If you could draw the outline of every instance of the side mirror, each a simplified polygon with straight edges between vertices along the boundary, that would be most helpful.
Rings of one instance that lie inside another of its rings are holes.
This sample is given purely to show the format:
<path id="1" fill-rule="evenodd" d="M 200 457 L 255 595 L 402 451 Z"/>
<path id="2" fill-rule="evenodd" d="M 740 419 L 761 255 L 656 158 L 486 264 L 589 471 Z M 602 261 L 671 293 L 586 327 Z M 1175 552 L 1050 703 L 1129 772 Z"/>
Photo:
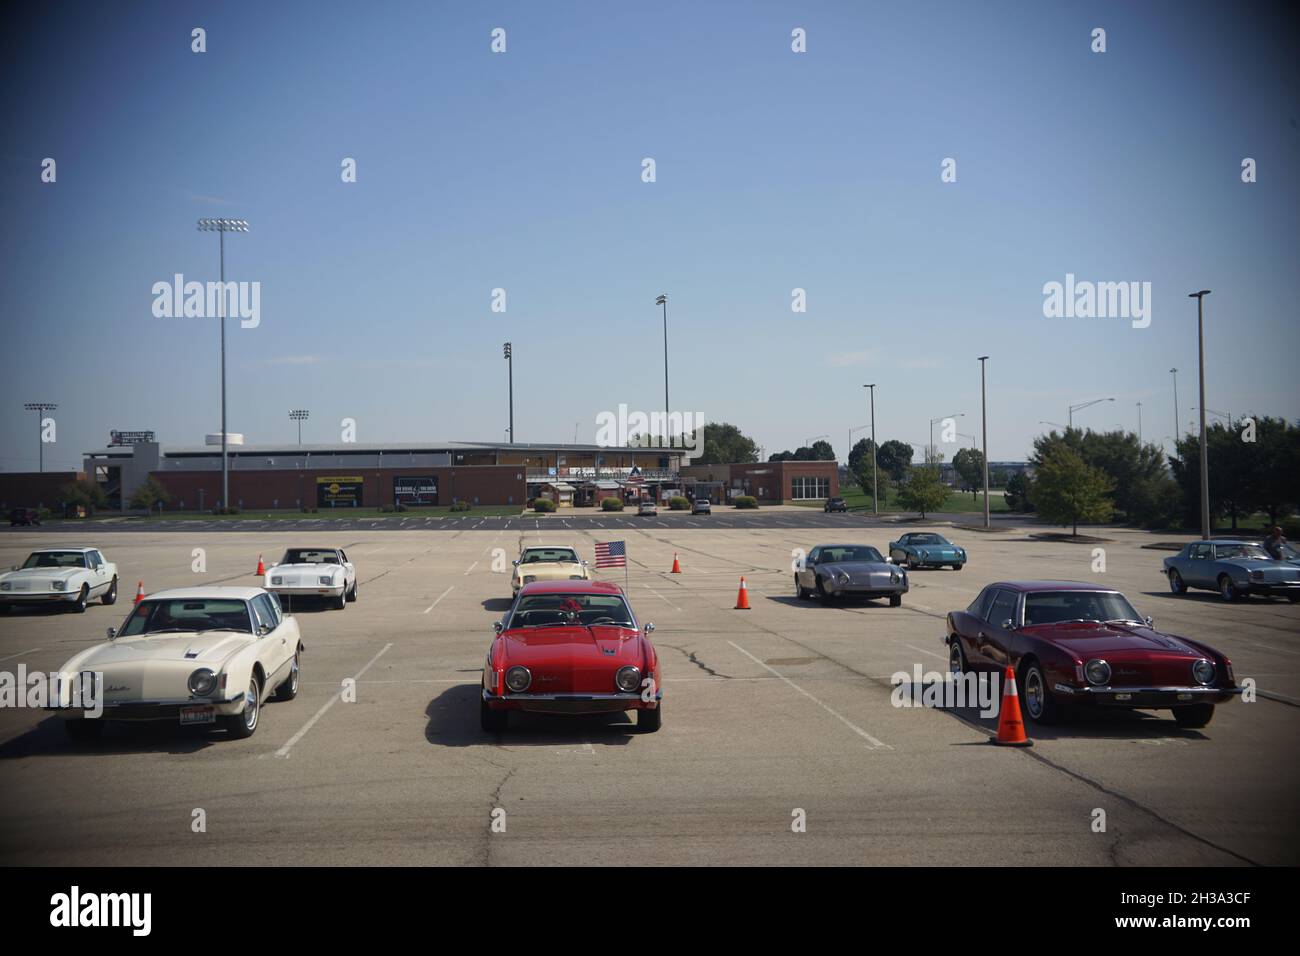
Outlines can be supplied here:
<path id="1" fill-rule="evenodd" d="M 1152 616 L 1147 615 L 1144 620 L 1145 625 L 1149 628 L 1153 627 L 1153 620 Z"/>
<path id="2" fill-rule="evenodd" d="M 512 565 L 517 567 L 520 563 L 517 559 L 512 561 Z"/>
<path id="3" fill-rule="evenodd" d="M 1015 625 L 1012 619 L 1006 619 L 1000 624 L 1001 628 L 1008 630 L 1015 630 Z"/>
<path id="4" fill-rule="evenodd" d="M 501 634 L 504 629 L 504 625 L 502 621 L 498 620 L 493 622 L 493 627 L 494 633 L 498 635 Z"/>
<path id="5" fill-rule="evenodd" d="M 644 627 L 644 630 L 647 635 L 655 630 L 655 626 L 653 622 L 647 622 Z"/>
<path id="6" fill-rule="evenodd" d="M 117 635 L 117 630 L 114 626 L 109 626 L 106 630 L 106 636 L 109 641 L 113 641 Z"/>

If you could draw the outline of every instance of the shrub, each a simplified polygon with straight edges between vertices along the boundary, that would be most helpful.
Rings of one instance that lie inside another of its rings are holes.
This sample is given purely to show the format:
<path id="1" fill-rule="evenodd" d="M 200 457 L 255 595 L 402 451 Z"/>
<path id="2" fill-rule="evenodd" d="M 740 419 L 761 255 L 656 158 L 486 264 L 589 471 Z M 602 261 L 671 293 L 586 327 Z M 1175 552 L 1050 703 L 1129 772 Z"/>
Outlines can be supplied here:
<path id="1" fill-rule="evenodd" d="M 749 495 L 742 495 L 735 498 L 733 503 L 735 508 L 740 509 L 756 509 L 759 507 L 756 497 Z"/>
<path id="2" fill-rule="evenodd" d="M 449 511 L 454 512 L 467 512 L 471 510 L 471 504 L 466 500 L 457 500 L 450 506 Z M 554 510 L 553 506 L 550 510 Z"/>
<path id="3" fill-rule="evenodd" d="M 542 498 L 538 497 L 535 501 L 533 506 L 535 511 L 539 513 L 551 513 L 556 511 L 556 503 L 548 498 Z"/>
<path id="4" fill-rule="evenodd" d="M 690 503 L 688 499 L 682 496 L 674 496 L 669 499 L 669 506 L 670 510 L 686 510 L 690 507 Z"/>
<path id="5" fill-rule="evenodd" d="M 233 507 L 216 507 L 212 509 L 211 513 L 216 516 L 227 515 L 238 515 L 240 512 L 240 508 L 231 506 Z"/>
<path id="6" fill-rule="evenodd" d="M 602 499 L 600 504 L 602 511 L 613 512 L 624 510 L 624 504 L 619 498 L 611 497 L 607 497 Z"/>
<path id="7" fill-rule="evenodd" d="M 1294 516 L 1281 520 L 1280 525 L 1283 530 L 1284 536 L 1290 540 L 1294 540 L 1300 538 L 1300 516 Z"/>

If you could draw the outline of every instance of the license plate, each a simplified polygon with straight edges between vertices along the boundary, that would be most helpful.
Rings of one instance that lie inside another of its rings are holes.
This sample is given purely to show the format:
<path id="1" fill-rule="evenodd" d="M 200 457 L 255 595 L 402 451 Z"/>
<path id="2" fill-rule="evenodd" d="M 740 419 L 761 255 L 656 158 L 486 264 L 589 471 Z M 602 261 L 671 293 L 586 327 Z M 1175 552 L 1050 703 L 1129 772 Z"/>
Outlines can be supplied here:
<path id="1" fill-rule="evenodd" d="M 1128 701 L 1132 699 L 1132 694 L 1124 693 L 1120 693 L 1115 695 L 1115 700 L 1120 701 Z"/>
<path id="2" fill-rule="evenodd" d="M 195 707 L 184 707 L 180 708 L 179 720 L 181 725 L 192 724 L 209 724 L 215 722 L 215 708 L 208 706 L 199 706 Z"/>

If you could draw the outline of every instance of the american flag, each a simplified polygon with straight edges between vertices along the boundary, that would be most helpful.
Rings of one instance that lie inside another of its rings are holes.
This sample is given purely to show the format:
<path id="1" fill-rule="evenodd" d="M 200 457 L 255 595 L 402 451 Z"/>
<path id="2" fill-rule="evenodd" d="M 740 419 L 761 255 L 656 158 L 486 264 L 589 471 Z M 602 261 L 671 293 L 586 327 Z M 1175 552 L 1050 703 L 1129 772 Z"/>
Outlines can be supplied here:
<path id="1" fill-rule="evenodd" d="M 613 541 L 611 542 L 597 542 L 595 546 L 596 562 L 597 569 L 604 568 L 626 567 L 626 549 L 624 541 Z"/>

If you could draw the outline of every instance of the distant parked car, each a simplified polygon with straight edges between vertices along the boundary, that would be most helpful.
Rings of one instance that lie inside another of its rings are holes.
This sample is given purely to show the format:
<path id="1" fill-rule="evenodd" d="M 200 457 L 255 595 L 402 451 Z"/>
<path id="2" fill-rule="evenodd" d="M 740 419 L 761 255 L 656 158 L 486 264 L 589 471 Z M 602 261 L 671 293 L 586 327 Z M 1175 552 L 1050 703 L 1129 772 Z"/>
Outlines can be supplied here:
<path id="1" fill-rule="evenodd" d="M 536 581 L 591 580 L 591 574 L 586 561 L 582 560 L 574 547 L 530 546 L 523 549 L 518 559 L 513 562 L 512 581 L 512 596 L 517 596 L 521 588 Z"/>
<path id="2" fill-rule="evenodd" d="M 1214 540 L 1189 543 L 1178 554 L 1164 559 L 1163 566 L 1172 592 L 1181 595 L 1194 588 L 1218 591 L 1224 601 L 1237 601 L 1253 594 L 1285 596 L 1292 602 L 1300 600 L 1300 566 L 1288 561 L 1275 561 L 1259 544 L 1237 540 Z"/>
<path id="3" fill-rule="evenodd" d="M 104 605 L 112 605 L 117 599 L 118 578 L 116 565 L 106 561 L 98 550 L 93 548 L 50 548 L 33 551 L 22 565 L 0 576 L 0 613 L 8 611 L 9 607 L 20 604 L 43 604 L 60 603 L 77 612 L 84 612 L 90 599 L 98 597 Z"/>
<path id="4" fill-rule="evenodd" d="M 711 503 L 709 499 L 705 498 L 695 498 L 693 504 L 691 515 L 702 514 L 711 514 Z"/>
<path id="5" fill-rule="evenodd" d="M 798 598 L 805 599 L 813 593 L 824 600 L 845 596 L 872 598 L 888 597 L 891 607 L 900 607 L 903 594 L 910 590 L 906 570 L 887 562 L 874 547 L 862 545 L 820 545 L 813 548 L 795 574 L 795 590 Z"/>
<path id="6" fill-rule="evenodd" d="M 40 526 L 39 510 L 31 508 L 13 508 L 10 513 L 10 520 L 11 526 Z"/>
<path id="7" fill-rule="evenodd" d="M 902 535 L 897 541 L 889 542 L 889 554 L 892 561 L 906 565 L 910 570 L 927 566 L 934 567 L 952 566 L 956 570 L 961 570 L 967 558 L 966 552 L 946 539 L 942 534 L 913 532 Z"/>
<path id="8" fill-rule="evenodd" d="M 640 501 L 637 512 L 638 516 L 657 516 L 657 506 L 654 499 L 647 498 Z"/>
<path id="9" fill-rule="evenodd" d="M 345 609 L 347 602 L 355 602 L 358 597 L 358 586 L 355 568 L 342 549 L 328 548 L 289 548 L 279 562 L 266 570 L 263 587 L 278 596 L 289 598 L 313 598 L 325 600 L 335 609 Z"/>
<path id="10" fill-rule="evenodd" d="M 837 512 L 843 512 L 847 513 L 847 505 L 843 497 L 835 496 L 827 499 L 824 505 L 824 513 Z"/>

